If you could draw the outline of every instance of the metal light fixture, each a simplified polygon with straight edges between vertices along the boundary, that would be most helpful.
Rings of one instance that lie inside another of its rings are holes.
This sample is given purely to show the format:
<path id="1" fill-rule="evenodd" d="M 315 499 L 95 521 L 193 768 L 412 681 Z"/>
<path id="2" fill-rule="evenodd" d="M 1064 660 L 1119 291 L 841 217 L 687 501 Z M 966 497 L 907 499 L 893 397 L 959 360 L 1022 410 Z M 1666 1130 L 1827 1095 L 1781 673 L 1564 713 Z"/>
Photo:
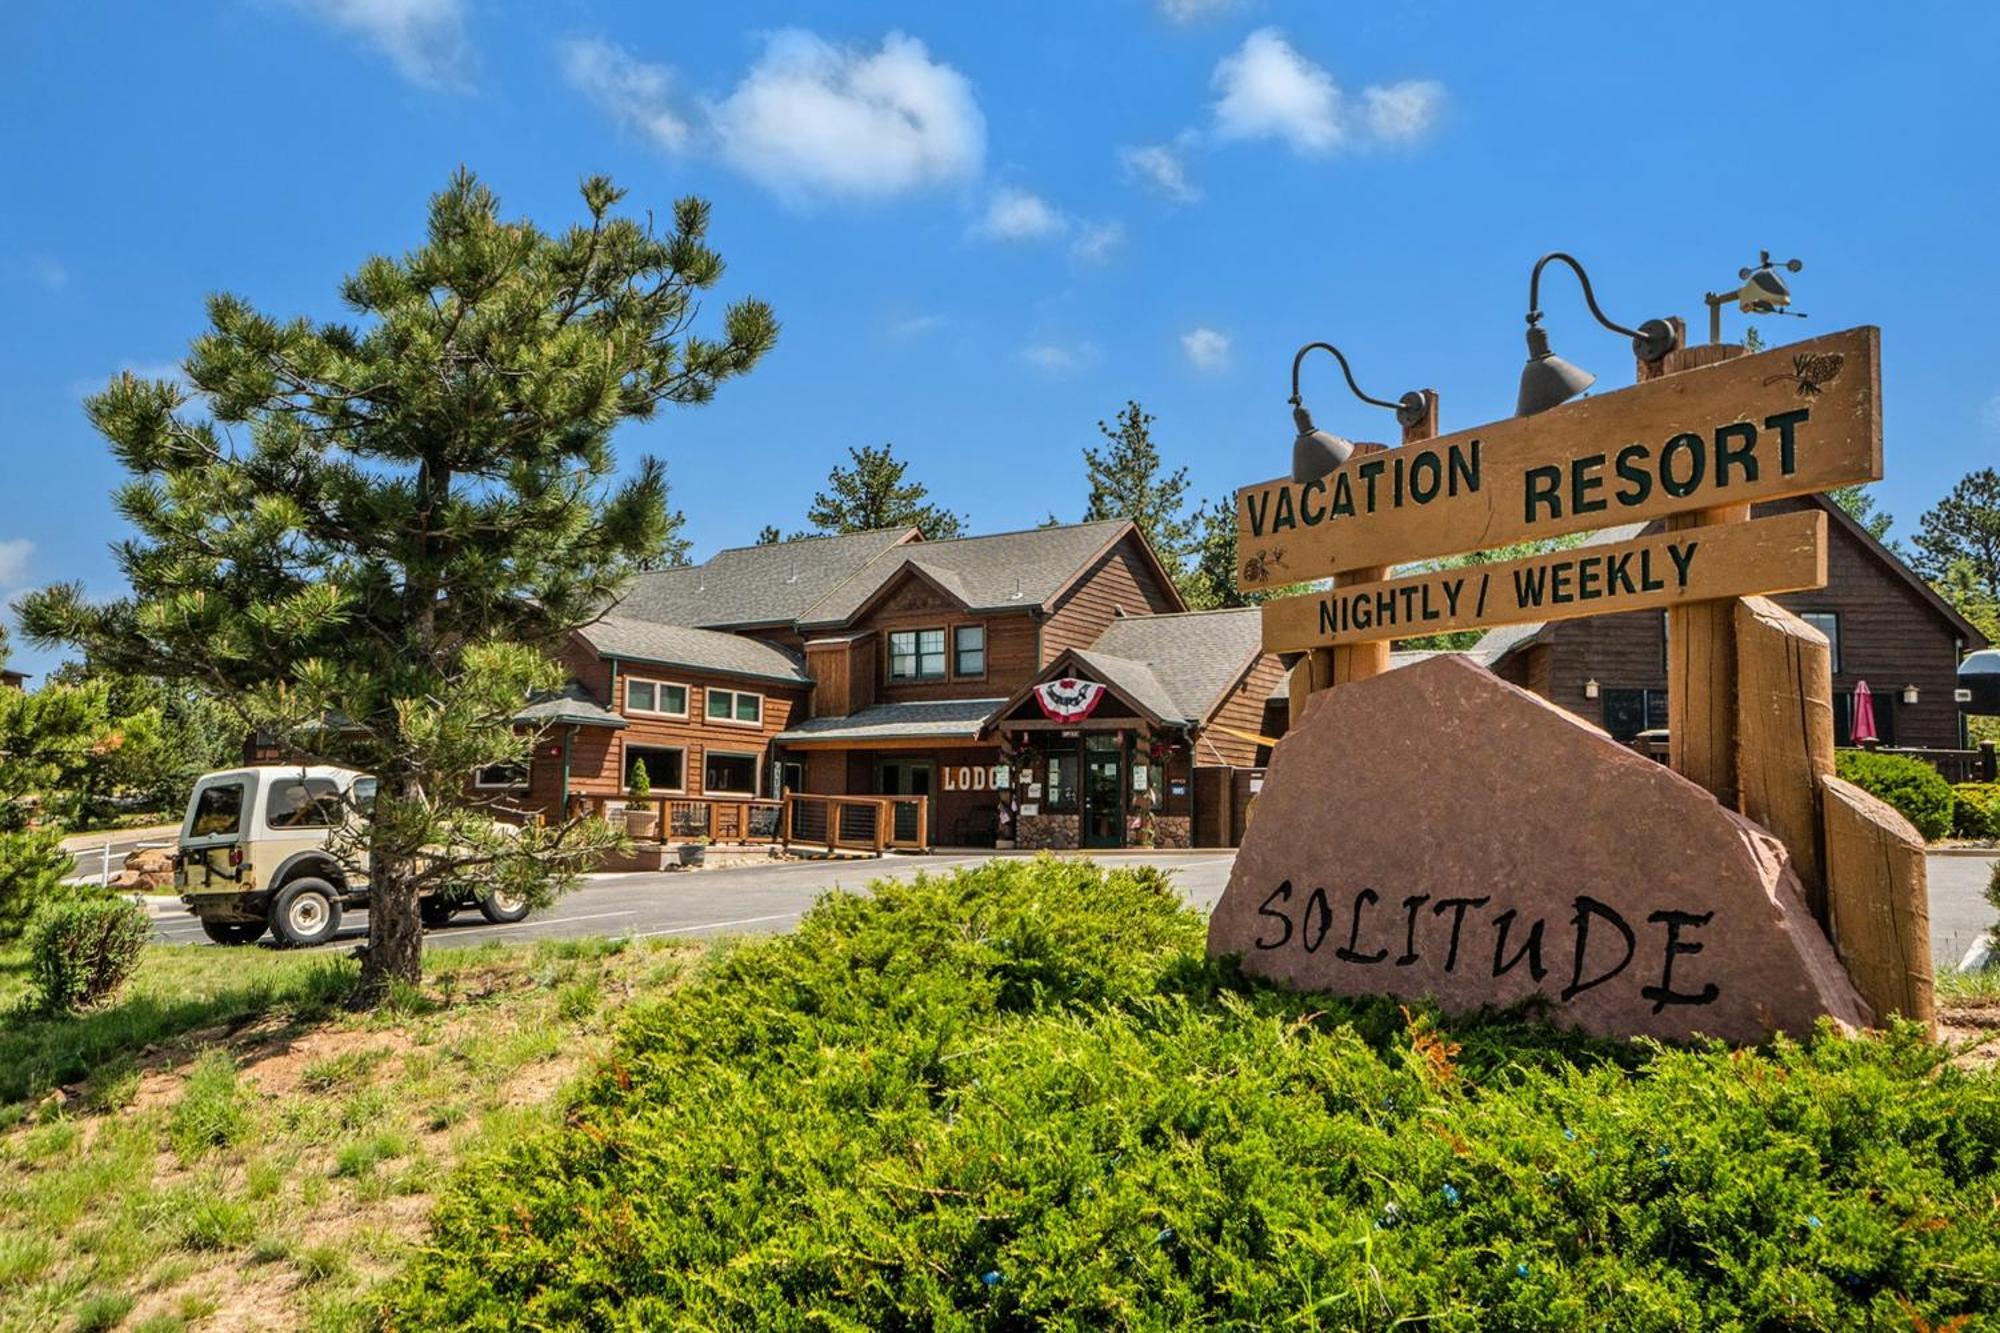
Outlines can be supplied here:
<path id="1" fill-rule="evenodd" d="M 1914 684 L 1906 684 L 1903 688 L 1901 698 L 1904 705 L 1916 705 L 1919 700 L 1919 688 Z"/>
<path id="2" fill-rule="evenodd" d="M 1630 337 L 1635 357 L 1648 364 L 1662 359 L 1678 345 L 1672 326 L 1663 319 L 1649 320 L 1634 330 L 1611 321 L 1598 306 L 1586 271 L 1572 256 L 1562 252 L 1551 252 L 1538 259 L 1532 271 L 1527 319 L 1528 360 L 1521 375 L 1516 416 L 1529 416 L 1559 405 L 1581 393 L 1595 381 L 1595 375 L 1552 354 L 1546 332 L 1540 326 L 1539 281 L 1543 268 L 1554 259 L 1564 262 L 1577 274 L 1591 314 L 1606 328 Z"/>
<path id="3" fill-rule="evenodd" d="M 1587 699 L 1597 699 L 1600 695 L 1600 684 L 1595 678 L 1589 678 L 1584 685 L 1584 694 Z"/>
<path id="4" fill-rule="evenodd" d="M 1365 403 L 1394 410 L 1400 423 L 1406 427 L 1415 427 L 1424 421 L 1428 413 L 1428 403 L 1421 391 L 1410 391 L 1394 402 L 1371 397 L 1360 389 L 1343 354 L 1336 347 L 1324 342 L 1312 342 L 1301 347 L 1293 359 L 1291 403 L 1297 432 L 1292 452 L 1292 479 L 1295 484 L 1302 484 L 1324 475 L 1348 460 L 1354 452 L 1354 443 L 1342 437 L 1316 427 L 1302 401 L 1299 384 L 1300 368 L 1307 353 L 1316 348 L 1325 350 L 1337 360 L 1353 395 Z"/>

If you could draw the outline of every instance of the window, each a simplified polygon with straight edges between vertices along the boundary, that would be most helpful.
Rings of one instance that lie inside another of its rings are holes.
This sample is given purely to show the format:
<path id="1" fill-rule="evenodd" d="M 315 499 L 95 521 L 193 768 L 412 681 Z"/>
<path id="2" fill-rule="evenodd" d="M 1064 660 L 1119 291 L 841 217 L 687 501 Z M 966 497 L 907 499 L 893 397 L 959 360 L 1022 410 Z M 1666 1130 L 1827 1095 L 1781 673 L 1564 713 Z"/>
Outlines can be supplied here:
<path id="1" fill-rule="evenodd" d="M 681 792 L 685 790 L 685 750 L 675 747 L 648 747 L 627 745 L 624 752 L 623 765 L 624 786 L 628 791 L 632 784 L 632 774 L 637 763 L 644 762 L 650 786 L 656 790 L 667 792 Z"/>
<path id="2" fill-rule="evenodd" d="M 336 783 L 327 779 L 290 779 L 274 782 L 267 797 L 266 824 L 275 829 L 328 827 L 337 822 L 340 800 Z"/>
<path id="3" fill-rule="evenodd" d="M 527 764 L 518 762 L 510 762 L 481 767 L 475 774 L 475 787 L 482 789 L 527 789 L 530 783 L 530 773 Z"/>
<path id="4" fill-rule="evenodd" d="M 688 688 L 682 685 L 641 678 L 628 678 L 626 684 L 626 712 L 682 718 L 688 717 Z"/>
<path id="5" fill-rule="evenodd" d="M 738 794 L 754 796 L 757 790 L 758 759 L 756 755 L 709 751 L 705 757 L 704 770 L 704 791 L 709 794 Z"/>
<path id="6" fill-rule="evenodd" d="M 761 725 L 763 720 L 763 695 L 711 687 L 706 690 L 706 715 L 709 720 L 730 722 L 747 725 Z"/>
<path id="7" fill-rule="evenodd" d="M 945 632 L 942 628 L 891 632 L 889 636 L 889 680 L 894 681 L 943 680 L 946 676 Z"/>
<path id="8" fill-rule="evenodd" d="M 242 809 L 245 791 L 242 783 L 227 783 L 204 788 L 200 793 L 189 826 L 189 837 L 234 835 L 240 831 Z"/>
<path id="9" fill-rule="evenodd" d="M 1654 689 L 1604 689 L 1602 693 L 1603 727 L 1613 738 L 1622 742 L 1630 741 L 1642 731 L 1663 729 L 1668 726 L 1666 691 Z"/>
<path id="10" fill-rule="evenodd" d="M 959 625 L 953 629 L 954 660 L 953 674 L 960 677 L 983 677 L 986 672 L 986 634 L 984 625 Z"/>
<path id="11" fill-rule="evenodd" d="M 1827 612 L 1800 612 L 1800 618 L 1824 635 L 1830 646 L 1830 670 L 1835 673 L 1842 671 L 1839 631 L 1839 617 L 1837 613 Z"/>
<path id="12" fill-rule="evenodd" d="M 1051 752 L 1048 757 L 1043 810 L 1053 813 L 1073 813 L 1077 810 L 1078 756 L 1074 749 L 1064 752 Z"/>

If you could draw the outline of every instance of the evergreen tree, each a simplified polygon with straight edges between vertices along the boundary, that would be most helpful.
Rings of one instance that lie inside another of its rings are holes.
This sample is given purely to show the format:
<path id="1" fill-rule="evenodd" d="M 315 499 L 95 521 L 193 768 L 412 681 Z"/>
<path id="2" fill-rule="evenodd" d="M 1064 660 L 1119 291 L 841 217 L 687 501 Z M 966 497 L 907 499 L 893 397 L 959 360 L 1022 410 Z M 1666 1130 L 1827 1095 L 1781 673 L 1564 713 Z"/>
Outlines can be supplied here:
<path id="1" fill-rule="evenodd" d="M 372 892 L 359 1003 L 420 977 L 419 894 L 452 881 L 547 901 L 611 835 L 607 828 L 566 822 L 506 836 L 468 788 L 478 768 L 526 759 L 534 737 L 516 735 L 512 721 L 530 693 L 562 682 L 549 653 L 604 606 L 636 566 L 661 557 L 670 532 L 664 471 L 650 458 L 619 484 L 610 439 L 619 422 L 710 399 L 720 382 L 749 371 L 777 336 L 771 310 L 752 299 L 728 307 L 716 338 L 693 332 L 699 295 L 722 277 L 722 257 L 707 244 L 708 204 L 690 197 L 674 205 L 668 230 L 612 213 L 622 194 L 601 176 L 582 183 L 586 220 L 557 234 L 500 217 L 494 195 L 463 170 L 431 201 L 425 241 L 403 257 L 370 257 L 340 289 L 355 324 L 272 319 L 233 295 L 216 295 L 183 371 L 202 419 L 181 382 L 121 376 L 86 407 L 131 477 L 116 499 L 138 535 L 116 548 L 132 594 L 95 605 L 73 584 L 30 595 L 21 624 L 35 642 L 77 644 L 104 668 L 199 682 L 297 754 L 372 772 L 380 781 L 365 835 Z"/>
<path id="2" fill-rule="evenodd" d="M 1933 588 L 1992 643 L 2000 646 L 2000 590 L 1983 584 L 1970 560 L 1962 558 L 1951 563 L 1942 578 L 1932 581 Z"/>
<path id="3" fill-rule="evenodd" d="M 1101 420 L 1096 424 L 1107 443 L 1103 448 L 1083 450 L 1091 489 L 1084 521 L 1123 518 L 1134 522 L 1178 584 L 1185 584 L 1199 596 L 1207 593 L 1190 570 L 1190 557 L 1197 553 L 1201 515 L 1187 510 L 1189 483 L 1185 466 L 1165 474 L 1160 455 L 1149 434 L 1155 418 L 1133 400 L 1117 413 L 1115 426 Z"/>
<path id="4" fill-rule="evenodd" d="M 928 539 L 943 540 L 963 536 L 964 524 L 962 517 L 928 501 L 928 489 L 920 482 L 905 479 L 908 463 L 894 457 L 891 443 L 879 447 L 865 446 L 849 449 L 851 466 L 836 465 L 829 474 L 827 490 L 816 494 L 806 518 L 816 533 L 827 535 L 917 526 Z"/>
<path id="5" fill-rule="evenodd" d="M 51 682 L 32 692 L 0 687 L 0 941 L 16 938 L 36 910 L 63 895 L 62 880 L 74 870 L 72 860 L 61 848 L 62 821 L 76 813 L 76 779 L 107 742 L 105 687 L 100 683 L 77 686 Z M 0 666 L 8 656 L 4 632 L 0 632 Z"/>
<path id="6" fill-rule="evenodd" d="M 1877 501 L 1871 484 L 1856 484 L 1834 488 L 1826 496 L 1853 518 L 1878 541 L 1887 541 L 1887 535 L 1893 524 L 1893 516 L 1877 509 Z"/>
<path id="7" fill-rule="evenodd" d="M 776 525 L 766 525 L 759 532 L 756 539 L 756 544 L 760 546 L 777 544 L 784 539 L 780 530 Z"/>
<path id="8" fill-rule="evenodd" d="M 2000 471 L 1988 468 L 1973 472 L 1961 479 L 1949 494 L 1921 518 L 1917 534 L 1912 539 L 1912 567 L 1931 581 L 1943 579 L 1958 560 L 1967 561 L 1978 584 L 1989 591 L 2000 592 Z"/>

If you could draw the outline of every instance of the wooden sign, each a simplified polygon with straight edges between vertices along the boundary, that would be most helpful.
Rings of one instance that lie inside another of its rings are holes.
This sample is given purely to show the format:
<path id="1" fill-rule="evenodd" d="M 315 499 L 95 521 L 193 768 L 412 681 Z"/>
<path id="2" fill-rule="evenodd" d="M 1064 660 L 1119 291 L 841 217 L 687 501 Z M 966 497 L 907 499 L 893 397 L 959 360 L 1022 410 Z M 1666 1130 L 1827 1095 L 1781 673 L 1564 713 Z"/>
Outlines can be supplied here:
<path id="1" fill-rule="evenodd" d="M 1514 418 L 1361 457 L 1303 485 L 1279 480 L 1238 492 L 1239 585 L 1245 589 L 1271 588 L 1359 568 L 1393 565 L 1722 506 L 1808 493 L 1881 478 L 1878 329 L 1861 327 L 1583 399 L 1527 418 Z"/>
<path id="2" fill-rule="evenodd" d="M 1268 602 L 1262 607 L 1265 651 L 1285 652 L 1527 622 L 1558 620 L 1660 608 L 1681 602 L 1818 588 L 1826 583 L 1826 515 L 1802 511 L 1744 523 L 1663 532 L 1617 543 L 1579 546 L 1534 557 L 1349 586 Z"/>

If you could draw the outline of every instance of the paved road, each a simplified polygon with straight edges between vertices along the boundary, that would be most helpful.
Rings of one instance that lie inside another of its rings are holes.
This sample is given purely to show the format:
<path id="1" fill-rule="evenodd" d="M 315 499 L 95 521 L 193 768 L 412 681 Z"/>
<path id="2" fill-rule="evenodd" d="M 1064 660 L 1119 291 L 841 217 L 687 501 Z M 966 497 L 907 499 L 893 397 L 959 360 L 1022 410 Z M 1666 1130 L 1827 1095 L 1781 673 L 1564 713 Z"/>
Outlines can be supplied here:
<path id="1" fill-rule="evenodd" d="M 978 864 L 988 857 L 979 853 L 833 862 L 803 861 L 686 873 L 596 875 L 545 913 L 511 925 L 489 925 L 475 910 L 462 913 L 456 923 L 429 935 L 433 946 L 476 945 L 489 940 L 618 935 L 640 938 L 725 932 L 760 932 L 787 930 L 824 893 L 834 887 L 859 890 L 878 878 L 909 879 L 921 872 Z M 1232 853 L 1119 854 L 1105 859 L 1112 864 L 1146 863 L 1170 869 L 1191 903 L 1206 910 L 1221 896 L 1233 858 Z M 174 902 L 154 901 L 157 939 L 177 943 L 206 943 L 199 924 Z M 365 916 L 345 916 L 339 936 L 325 948 L 346 948 L 366 937 Z"/>
<path id="2" fill-rule="evenodd" d="M 978 853 L 834 862 L 787 862 L 698 872 L 595 876 L 546 913 L 512 925 L 489 925 L 474 911 L 464 912 L 456 924 L 431 933 L 434 946 L 473 945 L 500 938 L 536 939 L 602 935 L 646 937 L 735 932 L 761 933 L 788 929 L 824 891 L 838 887 L 858 890 L 880 877 L 907 879 L 921 872 L 978 864 L 987 857 Z M 1940 966 L 1956 965 L 1976 938 L 2000 916 L 1983 898 L 1994 858 L 1933 856 L 1928 860 L 1934 957 Z M 1112 864 L 1146 863 L 1170 870 L 1189 903 L 1206 911 L 1219 899 L 1234 860 L 1232 853 L 1180 853 L 1117 854 L 1103 859 Z M 157 939 L 183 943 L 206 942 L 198 924 L 175 904 L 155 901 Z M 365 937 L 365 916 L 348 915 L 332 948 L 348 948 Z"/>

